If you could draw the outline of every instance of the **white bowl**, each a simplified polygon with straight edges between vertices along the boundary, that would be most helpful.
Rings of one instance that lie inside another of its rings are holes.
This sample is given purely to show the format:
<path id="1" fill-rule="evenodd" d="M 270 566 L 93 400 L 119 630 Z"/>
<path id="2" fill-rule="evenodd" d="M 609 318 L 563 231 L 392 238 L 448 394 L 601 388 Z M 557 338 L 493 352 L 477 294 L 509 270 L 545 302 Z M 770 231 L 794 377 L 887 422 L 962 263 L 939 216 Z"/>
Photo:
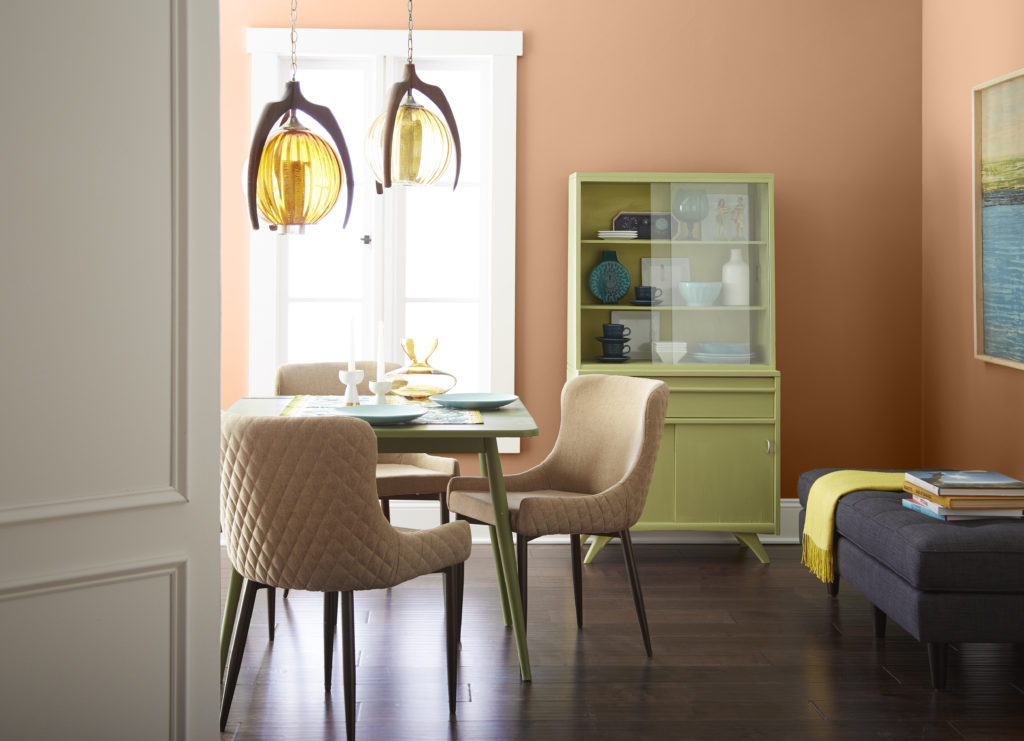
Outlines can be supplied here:
<path id="1" fill-rule="evenodd" d="M 686 349 L 668 348 L 662 348 L 654 347 L 654 353 L 661 362 L 666 363 L 679 363 L 686 354 Z"/>
<path id="2" fill-rule="evenodd" d="M 688 306 L 711 306 L 718 297 L 722 288 L 722 282 L 678 282 L 678 288 L 679 294 Z"/>

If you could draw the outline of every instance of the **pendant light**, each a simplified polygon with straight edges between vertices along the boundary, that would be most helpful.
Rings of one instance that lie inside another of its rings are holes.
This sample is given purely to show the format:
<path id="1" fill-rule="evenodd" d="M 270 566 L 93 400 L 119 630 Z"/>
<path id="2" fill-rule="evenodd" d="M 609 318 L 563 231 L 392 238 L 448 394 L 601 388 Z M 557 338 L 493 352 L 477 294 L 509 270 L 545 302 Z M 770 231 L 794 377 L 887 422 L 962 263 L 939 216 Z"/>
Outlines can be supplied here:
<path id="1" fill-rule="evenodd" d="M 393 182 L 408 185 L 425 185 L 435 183 L 448 166 L 454 144 L 456 166 L 453 189 L 457 186 L 461 164 L 461 144 L 455 119 L 448 101 L 440 88 L 423 82 L 417 75 L 413 61 L 413 2 L 408 0 L 408 55 L 403 78 L 392 86 L 386 110 L 371 125 L 366 140 L 366 154 L 369 166 L 377 182 L 376 187 L 378 193 L 391 186 Z M 412 93 L 414 89 L 436 105 L 444 117 L 443 122 L 435 113 L 416 102 Z"/>
<path id="2" fill-rule="evenodd" d="M 343 226 L 347 224 L 352 207 L 353 191 L 352 165 L 342 132 L 334 116 L 327 107 L 310 102 L 302 94 L 296 78 L 296 33 L 297 0 L 291 0 L 291 80 L 285 85 L 285 96 L 280 101 L 268 103 L 263 110 L 255 130 L 248 160 L 247 194 L 250 219 L 253 229 L 259 229 L 257 210 L 273 231 L 280 226 L 282 234 L 287 234 L 291 226 L 300 234 L 304 232 L 304 225 L 316 223 L 329 213 L 337 201 L 342 183 L 346 186 L 346 212 Z M 297 111 L 302 111 L 323 127 L 333 140 L 338 151 L 337 155 L 329 143 L 299 122 Z M 277 130 L 271 131 L 276 121 L 282 122 Z"/>

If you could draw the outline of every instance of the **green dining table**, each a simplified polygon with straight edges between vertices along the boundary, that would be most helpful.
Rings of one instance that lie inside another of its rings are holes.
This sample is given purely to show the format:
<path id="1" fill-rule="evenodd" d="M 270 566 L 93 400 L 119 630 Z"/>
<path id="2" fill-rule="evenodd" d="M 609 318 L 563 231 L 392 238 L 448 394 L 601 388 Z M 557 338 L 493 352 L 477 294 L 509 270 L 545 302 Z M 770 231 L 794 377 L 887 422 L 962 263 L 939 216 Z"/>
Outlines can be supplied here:
<path id="1" fill-rule="evenodd" d="M 506 492 L 497 443 L 498 438 L 519 438 L 536 436 L 539 428 L 521 401 L 517 401 L 498 409 L 480 410 L 482 424 L 417 424 L 413 423 L 373 425 L 380 453 L 420 452 L 444 454 L 457 453 L 478 453 L 482 475 L 488 478 L 496 522 L 489 530 L 503 615 L 506 627 L 511 625 L 515 638 L 522 680 L 531 681 L 531 673 L 524 618 Z M 281 416 L 295 396 L 246 397 L 236 401 L 226 413 L 250 416 Z M 223 618 L 220 643 L 220 664 L 222 673 L 226 660 L 243 580 L 240 574 L 232 568 Z"/>

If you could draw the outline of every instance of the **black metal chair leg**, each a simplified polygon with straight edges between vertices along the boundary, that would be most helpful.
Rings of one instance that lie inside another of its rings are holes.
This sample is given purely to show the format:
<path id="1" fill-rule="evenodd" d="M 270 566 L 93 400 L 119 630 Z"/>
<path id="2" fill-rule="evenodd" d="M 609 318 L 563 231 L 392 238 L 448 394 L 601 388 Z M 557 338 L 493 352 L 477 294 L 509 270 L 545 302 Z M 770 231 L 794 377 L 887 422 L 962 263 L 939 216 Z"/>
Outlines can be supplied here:
<path id="1" fill-rule="evenodd" d="M 440 512 L 440 519 L 442 524 L 450 523 L 450 512 L 447 505 L 447 496 L 446 492 L 440 492 L 439 496 Z"/>
<path id="2" fill-rule="evenodd" d="M 572 573 L 576 619 L 578 628 L 582 628 L 582 568 L 581 535 L 573 533 L 570 537 L 570 543 L 572 566 Z"/>
<path id="3" fill-rule="evenodd" d="M 323 634 L 324 658 L 324 682 L 325 692 L 330 692 L 332 684 L 332 671 L 335 629 L 338 617 L 338 592 L 324 592 L 324 601 Z"/>
<path id="4" fill-rule="evenodd" d="M 456 712 L 456 689 L 458 665 L 457 633 L 458 619 L 456 615 L 458 599 L 457 574 L 456 576 L 457 564 L 443 570 L 444 578 L 444 591 L 445 613 L 447 677 L 449 708 L 450 715 L 454 717 Z"/>
<path id="5" fill-rule="evenodd" d="M 224 732 L 241 665 L 257 592 L 262 585 L 256 582 L 245 580 L 237 621 L 221 705 L 220 720 L 220 730 Z"/>
<path id="6" fill-rule="evenodd" d="M 887 618 L 886 614 L 876 606 L 873 605 L 873 618 L 874 636 L 879 639 L 885 638 Z"/>
<path id="7" fill-rule="evenodd" d="M 269 641 L 273 643 L 275 635 L 276 605 L 276 590 L 272 587 L 267 587 L 267 605 Z"/>
<path id="8" fill-rule="evenodd" d="M 463 612 L 465 573 L 464 563 L 458 563 L 455 568 L 455 596 L 456 600 L 455 609 L 455 618 L 456 622 L 455 629 L 455 634 L 457 646 L 461 647 L 461 631 Z"/>
<path id="9" fill-rule="evenodd" d="M 527 577 L 528 573 L 527 566 L 527 552 L 528 538 L 517 532 L 516 537 L 517 565 L 520 587 L 520 594 L 524 627 L 527 623 Z"/>
<path id="10" fill-rule="evenodd" d="M 381 508 L 386 519 L 390 522 L 390 503 L 389 499 L 385 498 L 381 498 L 380 501 Z"/>
<path id="11" fill-rule="evenodd" d="M 929 642 L 927 646 L 931 678 L 933 688 L 937 690 L 941 690 L 945 689 L 946 683 L 948 648 L 948 644 L 944 642 Z"/>
<path id="12" fill-rule="evenodd" d="M 346 733 L 348 741 L 354 741 L 355 737 L 355 658 L 354 635 L 354 604 L 352 591 L 341 592 L 343 668 L 344 700 L 346 724 Z"/>
<path id="13" fill-rule="evenodd" d="M 648 657 L 653 656 L 650 636 L 639 578 L 636 558 L 631 539 L 630 533 L 628 529 L 618 532 L 623 548 L 623 553 L 632 590 L 636 611 L 642 634 L 646 651 Z"/>

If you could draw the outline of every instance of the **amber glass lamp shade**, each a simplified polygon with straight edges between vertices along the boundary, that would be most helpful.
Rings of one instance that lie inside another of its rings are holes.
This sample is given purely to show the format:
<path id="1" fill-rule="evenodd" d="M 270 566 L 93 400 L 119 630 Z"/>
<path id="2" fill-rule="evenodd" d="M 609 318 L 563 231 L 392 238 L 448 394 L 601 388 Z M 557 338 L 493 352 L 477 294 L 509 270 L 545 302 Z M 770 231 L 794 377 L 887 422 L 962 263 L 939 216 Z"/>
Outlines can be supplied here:
<path id="1" fill-rule="evenodd" d="M 282 233 L 289 233 L 289 227 L 297 227 L 298 233 L 302 233 L 304 225 L 317 223 L 333 209 L 339 195 L 343 178 L 338 158 L 332 147 L 323 139 L 301 125 L 292 114 L 284 125 L 272 134 L 261 155 L 257 178 L 257 203 L 260 213 L 269 224 L 282 226 Z"/>
<path id="2" fill-rule="evenodd" d="M 408 185 L 428 185 L 437 181 L 446 169 L 450 159 L 452 144 L 449 132 L 441 118 L 414 101 L 411 95 L 407 95 L 397 112 L 392 142 L 391 173 L 392 182 Z M 385 128 L 386 111 L 374 121 L 369 130 L 366 141 L 366 155 L 371 171 L 378 182 L 383 182 L 383 139 Z"/>

